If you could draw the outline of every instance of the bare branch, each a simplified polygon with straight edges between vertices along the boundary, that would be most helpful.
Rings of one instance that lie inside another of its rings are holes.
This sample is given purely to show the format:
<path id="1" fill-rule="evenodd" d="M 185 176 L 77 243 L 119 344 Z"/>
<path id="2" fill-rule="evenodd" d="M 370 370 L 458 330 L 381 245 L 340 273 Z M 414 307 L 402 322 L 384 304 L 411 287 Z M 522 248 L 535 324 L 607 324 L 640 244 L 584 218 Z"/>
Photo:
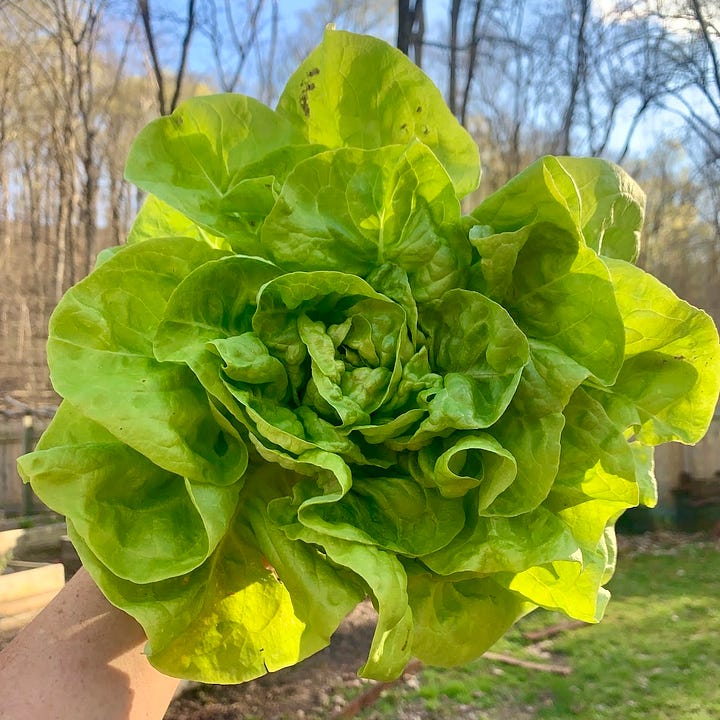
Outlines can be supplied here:
<path id="1" fill-rule="evenodd" d="M 710 26 L 706 20 L 699 2 L 699 0 L 691 0 L 691 2 L 696 19 L 700 27 L 705 43 L 706 48 L 712 65 L 716 91 L 720 91 L 720 64 L 716 49 L 715 44 L 710 36 Z M 716 112 L 720 115 L 717 105 L 715 105 Z M 717 29 L 715 31 L 717 36 Z"/>
<path id="2" fill-rule="evenodd" d="M 560 134 L 560 152 L 564 154 L 570 154 L 570 144 L 571 132 L 577 108 L 577 98 L 582 84 L 586 82 L 587 41 L 586 32 L 589 13 L 589 0 L 581 0 L 580 7 L 580 13 L 575 40 L 575 60 L 571 77 L 567 106 L 563 118 Z"/>
<path id="3" fill-rule="evenodd" d="M 471 32 L 470 48 L 466 78 L 461 107 L 460 119 L 462 124 L 465 125 L 467 121 L 467 114 L 470 95 L 470 91 L 472 86 L 477 60 L 478 47 L 480 40 L 478 33 L 478 29 L 479 21 L 483 4 L 483 0 L 476 0 L 474 10 Z"/>
<path id="4" fill-rule="evenodd" d="M 188 53 L 191 39 L 195 25 L 195 0 L 188 0 L 187 23 L 186 30 L 182 40 L 181 53 L 176 78 L 175 88 L 168 112 L 172 112 L 177 106 L 180 96 L 182 84 L 186 69 Z"/>
<path id="5" fill-rule="evenodd" d="M 155 76 L 157 88 L 157 96 L 160 115 L 166 115 L 166 109 L 164 79 L 160 62 L 157 52 L 155 41 L 155 35 L 152 27 L 149 4 L 148 0 L 137 0 L 137 6 L 142 22 L 145 38 L 150 56 L 152 70 Z"/>

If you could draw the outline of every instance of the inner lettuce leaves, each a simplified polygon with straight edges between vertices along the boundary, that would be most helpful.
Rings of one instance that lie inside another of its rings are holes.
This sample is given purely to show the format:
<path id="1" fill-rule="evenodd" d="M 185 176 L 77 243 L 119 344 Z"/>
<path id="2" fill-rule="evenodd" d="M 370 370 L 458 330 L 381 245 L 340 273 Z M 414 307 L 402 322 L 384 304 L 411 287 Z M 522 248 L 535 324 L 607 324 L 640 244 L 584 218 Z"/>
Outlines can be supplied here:
<path id="1" fill-rule="evenodd" d="M 238 683 L 298 662 L 326 646 L 344 617 L 367 597 L 377 610 L 377 627 L 362 675 L 383 680 L 396 679 L 412 656 L 439 666 L 466 662 L 484 653 L 516 620 L 540 605 L 592 623 L 601 619 L 616 558 L 613 524 L 627 508 L 657 502 L 652 448 L 663 442 L 696 443 L 708 429 L 720 390 L 720 345 L 713 321 L 632 263 L 637 257 L 644 207 L 644 193 L 619 167 L 595 158 L 543 157 L 464 216 L 461 201 L 478 186 L 480 166 L 476 144 L 449 112 L 437 87 L 405 56 L 377 39 L 331 30 L 291 77 L 275 110 L 235 93 L 195 98 L 141 130 L 128 157 L 126 176 L 147 194 L 125 245 L 101 252 L 95 270 L 64 295 L 51 319 L 47 353 L 53 384 L 64 401 L 35 451 L 19 459 L 19 472 L 44 502 L 67 517 L 68 531 L 87 569 L 110 601 L 135 617 L 146 631 L 148 660 L 166 674 L 213 683 Z"/>

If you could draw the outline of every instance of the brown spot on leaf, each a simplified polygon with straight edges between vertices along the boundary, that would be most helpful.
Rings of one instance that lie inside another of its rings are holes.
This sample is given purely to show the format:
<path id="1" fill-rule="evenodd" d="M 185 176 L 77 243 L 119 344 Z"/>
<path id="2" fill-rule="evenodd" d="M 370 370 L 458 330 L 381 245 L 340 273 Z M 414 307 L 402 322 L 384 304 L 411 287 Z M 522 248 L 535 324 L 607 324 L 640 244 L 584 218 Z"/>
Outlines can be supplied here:
<path id="1" fill-rule="evenodd" d="M 301 90 L 299 98 L 299 102 L 303 113 L 306 117 L 310 117 L 309 93 L 316 88 L 315 82 L 310 82 L 306 79 L 303 79 L 300 84 Z M 319 69 L 315 68 L 307 73 L 309 77 L 319 74 Z"/>

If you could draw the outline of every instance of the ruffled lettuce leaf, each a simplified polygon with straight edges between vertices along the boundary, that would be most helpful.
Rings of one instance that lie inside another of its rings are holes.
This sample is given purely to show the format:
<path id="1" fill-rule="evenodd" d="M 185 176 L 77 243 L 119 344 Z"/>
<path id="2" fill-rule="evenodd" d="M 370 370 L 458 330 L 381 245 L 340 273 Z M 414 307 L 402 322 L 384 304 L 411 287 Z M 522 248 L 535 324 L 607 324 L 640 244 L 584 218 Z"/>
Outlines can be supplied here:
<path id="1" fill-rule="evenodd" d="M 572 617 L 588 622 L 600 621 L 610 595 L 603 587 L 609 578 L 614 556 L 607 547 L 608 531 L 623 511 L 638 504 L 640 498 L 636 475 L 636 459 L 623 434 L 603 409 L 583 388 L 578 388 L 563 412 L 567 422 L 562 435 L 562 450 L 556 479 L 543 505 L 564 525 L 565 532 L 577 549 L 575 558 L 559 558 L 530 567 L 514 575 L 506 574 L 499 577 L 501 584 L 540 606 L 561 611 Z"/>
<path id="2" fill-rule="evenodd" d="M 535 607 L 517 594 L 507 590 L 489 578 L 445 578 L 426 572 L 413 572 L 408 576 L 408 592 L 415 625 L 413 640 L 413 655 L 426 663 L 445 666 L 458 665 L 477 658 L 494 644 L 518 619 Z"/>
<path id="3" fill-rule="evenodd" d="M 416 299 L 420 301 L 439 296 L 445 290 L 460 284 L 470 258 L 470 246 L 458 231 L 460 207 L 448 174 L 427 146 L 416 140 L 406 146 L 396 145 L 373 149 L 342 148 L 318 154 L 298 164 L 289 175 L 264 223 L 261 235 L 263 253 L 285 270 L 337 270 L 365 277 L 375 269 L 390 263 L 406 271 Z"/>
<path id="4" fill-rule="evenodd" d="M 225 253 L 188 238 L 162 238 L 125 247 L 66 293 L 51 317 L 47 351 L 53 384 L 59 393 L 86 416 L 164 469 L 190 479 L 222 485 L 237 482 L 247 466 L 247 451 L 244 443 L 215 410 L 202 386 L 185 365 L 158 362 L 154 355 L 153 340 L 164 308 L 173 290 L 193 270 L 206 262 L 223 257 Z"/>
<path id="5" fill-rule="evenodd" d="M 113 436 L 103 427 L 84 417 L 65 400 L 33 453 L 21 459 L 19 469 L 24 477 L 33 477 L 33 489 L 43 501 L 64 515 L 72 518 L 75 532 L 109 570 L 117 576 L 136 583 L 154 582 L 191 571 L 203 563 L 221 540 L 236 510 L 240 484 L 220 485 L 193 482 L 161 468 Z"/>
<path id="6" fill-rule="evenodd" d="M 328 29 L 321 44 L 303 61 L 288 81 L 278 103 L 277 111 L 305 134 L 309 142 L 324 145 L 330 148 L 349 147 L 371 149 L 392 145 L 407 145 L 414 137 L 430 148 L 448 172 L 459 199 L 475 190 L 479 181 L 480 165 L 476 143 L 449 110 L 439 90 L 427 76 L 400 51 L 375 38 Z"/>
<path id="7" fill-rule="evenodd" d="M 237 505 L 245 510 L 235 516 L 221 542 L 207 561 L 193 571 L 156 582 L 134 583 L 117 577 L 92 553 L 69 520 L 68 530 L 83 563 L 110 601 L 132 614 L 144 628 L 148 639 L 146 653 L 151 663 L 164 673 L 181 677 L 212 677 L 217 682 L 236 682 L 250 679 L 295 663 L 326 646 L 342 618 L 362 599 L 364 591 L 353 575 L 328 562 L 327 558 L 310 545 L 292 542 L 267 517 L 266 506 L 273 494 L 287 491 L 287 483 L 292 479 L 275 469 L 254 464 Z"/>
<path id="8" fill-rule="evenodd" d="M 549 223 L 567 232 L 601 255 L 633 262 L 637 258 L 645 205 L 645 194 L 630 176 L 617 165 L 600 159 L 545 156 L 535 162 L 482 202 L 471 214 L 478 224 L 485 227 L 486 234 L 497 234 L 516 231 L 539 223 Z"/>
<path id="9" fill-rule="evenodd" d="M 613 384 L 622 363 L 625 333 L 611 278 L 606 266 L 595 253 L 566 231 L 553 224 L 536 223 L 498 237 L 471 230 L 470 238 L 480 257 L 471 276 L 471 287 L 487 293 L 506 308 L 518 325 L 530 338 L 551 343 L 579 364 L 585 367 L 603 384 Z"/>
<path id="10" fill-rule="evenodd" d="M 624 419 L 626 427 L 632 427 L 637 439 L 648 446 L 674 440 L 693 445 L 704 436 L 715 411 L 720 384 L 720 349 L 717 330 L 711 318 L 704 312 L 679 299 L 671 290 L 643 270 L 622 261 L 605 260 L 611 273 L 626 332 L 624 363 L 610 394 L 602 399 L 614 415 Z"/>
<path id="11" fill-rule="evenodd" d="M 223 236 L 219 236 L 197 224 L 177 209 L 152 194 L 148 194 L 136 216 L 128 235 L 126 243 L 131 244 L 157 238 L 168 237 L 186 237 L 205 242 L 211 246 L 226 251 L 232 250 L 229 242 Z"/>
<path id="12" fill-rule="evenodd" d="M 176 210 L 213 235 L 224 237 L 235 251 L 257 254 L 259 247 L 255 236 L 275 201 L 276 186 L 299 161 L 317 151 L 288 121 L 258 101 L 240 94 L 224 94 L 193 98 L 180 105 L 171 115 L 158 118 L 147 125 L 134 140 L 126 166 L 126 178 Z M 147 218 L 142 218 L 143 226 L 148 224 Z"/>

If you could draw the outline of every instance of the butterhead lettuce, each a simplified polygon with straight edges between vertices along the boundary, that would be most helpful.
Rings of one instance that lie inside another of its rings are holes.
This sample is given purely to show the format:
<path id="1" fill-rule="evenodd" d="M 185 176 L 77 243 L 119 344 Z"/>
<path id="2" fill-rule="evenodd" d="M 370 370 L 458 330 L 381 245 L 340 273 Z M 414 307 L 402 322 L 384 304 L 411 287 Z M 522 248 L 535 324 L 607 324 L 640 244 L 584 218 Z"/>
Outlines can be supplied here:
<path id="1" fill-rule="evenodd" d="M 635 266 L 644 207 L 644 193 L 619 167 L 598 159 L 543 157 L 465 215 L 460 202 L 480 181 L 478 149 L 427 77 L 403 55 L 377 39 L 328 30 L 322 43 L 296 70 L 274 110 L 239 94 L 195 98 L 143 129 L 130 151 L 126 176 L 148 194 L 125 245 L 102 254 L 93 273 L 67 292 L 51 318 L 48 356 L 53 384 L 64 401 L 34 452 L 19 459 L 20 473 L 46 503 L 67 516 L 68 531 L 85 565 L 109 600 L 136 618 L 146 631 L 148 659 L 166 674 L 212 682 L 240 682 L 297 662 L 325 646 L 343 618 L 367 596 L 379 613 L 374 638 L 362 675 L 382 679 L 397 678 L 411 656 L 443 666 L 480 656 L 521 616 L 539 605 L 591 623 L 601 619 L 615 559 L 614 523 L 626 508 L 656 503 L 651 448 L 661 442 L 695 443 L 702 437 L 713 414 L 720 383 L 720 345 L 712 320 Z"/>

